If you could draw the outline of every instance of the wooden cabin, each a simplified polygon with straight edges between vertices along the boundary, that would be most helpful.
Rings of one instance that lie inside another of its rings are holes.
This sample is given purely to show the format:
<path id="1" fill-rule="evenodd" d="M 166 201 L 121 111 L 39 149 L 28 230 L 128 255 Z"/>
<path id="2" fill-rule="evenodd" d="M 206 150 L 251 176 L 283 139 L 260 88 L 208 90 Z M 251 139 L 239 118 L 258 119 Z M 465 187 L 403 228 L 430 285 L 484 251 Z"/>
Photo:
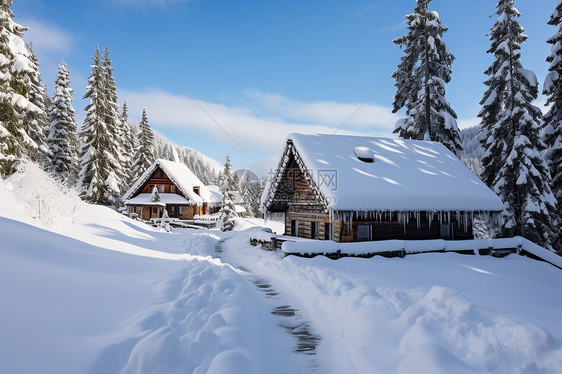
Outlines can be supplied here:
<path id="1" fill-rule="evenodd" d="M 475 216 L 495 223 L 504 207 L 497 195 L 485 185 L 450 151 L 440 143 L 422 141 L 356 136 L 290 134 L 274 177 L 268 183 L 262 197 L 263 209 L 267 216 L 275 213 L 284 217 L 286 235 L 339 242 L 352 242 L 397 239 L 443 239 L 456 240 L 473 238 L 473 223 Z"/>
<path id="2" fill-rule="evenodd" d="M 204 215 L 217 213 L 222 205 L 222 195 L 207 188 L 202 183 L 185 164 L 158 159 L 145 171 L 123 197 L 129 214 L 135 213 L 143 220 L 148 220 L 152 218 L 161 218 L 165 208 L 170 218 L 193 219 L 195 215 Z"/>

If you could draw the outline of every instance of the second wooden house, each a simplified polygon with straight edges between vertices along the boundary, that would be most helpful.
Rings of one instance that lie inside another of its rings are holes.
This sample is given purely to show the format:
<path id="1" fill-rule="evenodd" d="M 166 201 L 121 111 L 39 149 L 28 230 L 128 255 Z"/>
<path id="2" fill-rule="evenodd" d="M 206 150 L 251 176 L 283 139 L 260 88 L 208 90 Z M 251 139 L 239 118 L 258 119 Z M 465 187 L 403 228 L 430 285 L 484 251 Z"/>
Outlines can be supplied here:
<path id="1" fill-rule="evenodd" d="M 135 214 L 144 221 L 153 218 L 160 218 L 165 208 L 170 218 L 192 219 L 197 215 L 204 215 L 217 213 L 222 205 L 222 195 L 206 187 L 185 164 L 161 159 L 157 159 L 138 179 L 123 197 L 129 214 Z"/>

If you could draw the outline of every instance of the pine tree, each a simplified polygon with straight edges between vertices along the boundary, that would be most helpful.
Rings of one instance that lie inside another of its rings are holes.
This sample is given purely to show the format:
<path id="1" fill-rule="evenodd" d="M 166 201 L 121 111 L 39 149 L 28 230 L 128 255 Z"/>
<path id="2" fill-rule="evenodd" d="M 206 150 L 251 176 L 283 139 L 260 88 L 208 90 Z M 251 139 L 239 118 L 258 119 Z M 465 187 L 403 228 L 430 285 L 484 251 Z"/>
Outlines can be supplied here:
<path id="1" fill-rule="evenodd" d="M 70 86 L 69 72 L 63 59 L 60 65 L 55 83 L 55 90 L 50 114 L 51 124 L 48 140 L 49 147 L 53 172 L 69 184 L 74 184 L 78 176 L 78 150 L 79 146 L 78 142 L 77 133 L 76 112 L 72 106 L 73 96 L 73 90 Z"/>
<path id="2" fill-rule="evenodd" d="M 234 197 L 233 193 L 236 189 L 233 178 L 232 166 L 229 155 L 226 155 L 226 162 L 223 171 L 223 178 L 222 182 L 220 186 L 220 192 L 222 193 L 223 197 L 222 207 L 220 211 L 220 215 L 222 219 L 223 225 L 221 229 L 223 231 L 229 231 L 233 230 L 235 223 L 233 217 L 235 216 Z"/>
<path id="3" fill-rule="evenodd" d="M 486 72 L 490 77 L 485 83 L 488 88 L 484 95 L 482 102 L 483 108 L 479 115 L 482 120 L 482 128 L 480 136 L 485 152 L 483 163 L 483 176 L 485 181 L 500 196 L 506 207 L 503 213 L 502 233 L 509 236 L 520 235 L 548 248 L 552 248 L 553 230 L 556 224 L 554 218 L 555 200 L 550 188 L 550 177 L 544 157 L 545 146 L 540 137 L 540 124 L 541 110 L 530 103 L 538 96 L 538 83 L 535 74 L 523 68 L 520 58 L 521 43 L 527 38 L 516 19 L 520 14 L 514 6 L 514 0 L 501 0 L 496 4 L 498 17 L 493 26 L 490 33 L 492 44 L 488 52 L 494 55 L 495 61 Z"/>
<path id="4" fill-rule="evenodd" d="M 88 86 L 84 98 L 91 101 L 85 108 L 86 116 L 80 135 L 81 141 L 81 149 L 80 153 L 81 167 L 79 178 L 79 183 L 83 189 L 83 196 L 88 202 L 107 205 L 115 203 L 120 192 L 120 188 L 115 176 L 116 162 L 114 145 L 115 127 L 105 123 L 108 117 L 107 110 L 106 83 L 105 65 L 101 59 L 100 51 L 97 46 L 93 61 L 92 70 L 88 82 Z"/>
<path id="5" fill-rule="evenodd" d="M 128 120 L 128 108 L 126 102 L 123 105 L 121 115 L 121 140 L 123 160 L 124 183 L 128 187 L 133 183 L 134 165 L 134 160 L 137 138 L 137 130 L 135 125 Z"/>
<path id="6" fill-rule="evenodd" d="M 406 118 L 399 120 L 396 124 L 394 132 L 404 139 L 433 140 L 443 144 L 459 156 L 462 149 L 457 122 L 457 116 L 445 96 L 446 92 L 445 85 L 450 82 L 452 72 L 451 67 L 454 57 L 442 39 L 443 35 L 448 29 L 440 20 L 437 12 L 428 12 L 428 5 L 431 0 L 417 0 L 417 6 L 413 13 L 406 16 L 409 33 L 392 41 L 405 50 L 397 70 L 391 75 L 396 81 L 395 85 L 397 89 L 393 104 L 393 113 L 406 108 Z"/>
<path id="7" fill-rule="evenodd" d="M 242 198 L 243 203 L 246 210 L 251 216 L 254 216 L 253 212 L 252 205 L 256 197 L 253 194 L 252 181 L 251 181 L 248 173 L 246 172 L 240 184 L 240 190 Z"/>
<path id="8" fill-rule="evenodd" d="M 107 149 L 110 155 L 111 169 L 109 178 L 113 180 L 112 183 L 116 185 L 121 193 L 125 191 L 128 186 L 126 181 L 128 178 L 124 169 L 124 165 L 126 162 L 123 152 L 124 145 L 121 143 L 123 139 L 122 131 L 122 119 L 119 106 L 116 85 L 113 75 L 114 68 L 112 66 L 112 61 L 109 57 L 109 51 L 107 47 L 104 50 L 104 55 L 102 63 L 103 68 L 102 70 L 103 74 L 104 88 L 103 94 L 105 103 L 104 118 L 104 123 L 106 124 L 108 131 L 112 136 L 109 140 Z"/>
<path id="9" fill-rule="evenodd" d="M 31 78 L 36 73 L 28 51 L 22 38 L 26 29 L 13 21 L 13 14 L 10 8 L 12 4 L 12 0 L 0 0 L 0 53 L 3 57 L 0 61 L 0 175 L 12 174 L 17 162 L 31 155 L 34 159 L 44 142 L 33 121 L 44 112 L 30 101 L 29 97 L 33 88 Z M 39 145 L 33 138 L 39 139 Z"/>
<path id="10" fill-rule="evenodd" d="M 39 162 L 47 168 L 49 161 L 49 150 L 47 144 L 47 137 L 50 125 L 48 112 L 46 111 L 45 98 L 46 94 L 44 85 L 42 81 L 39 69 L 39 61 L 33 49 L 33 43 L 31 42 L 26 45 L 29 54 L 30 70 L 27 74 L 29 81 L 29 88 L 27 96 L 30 102 L 36 106 L 40 110 L 31 112 L 28 115 L 27 125 L 25 130 L 31 138 L 37 145 L 37 152 L 32 153 L 32 158 Z"/>
<path id="11" fill-rule="evenodd" d="M 146 171 L 155 160 L 154 141 L 154 137 L 153 132 L 149 124 L 146 110 L 143 109 L 142 118 L 139 127 L 139 132 L 138 145 L 135 154 L 135 161 L 133 169 L 134 171 L 135 180 Z"/>
<path id="12" fill-rule="evenodd" d="M 546 78 L 544 84 L 543 93 L 547 98 L 547 105 L 551 106 L 549 111 L 543 118 L 543 123 L 545 142 L 548 148 L 547 155 L 547 159 L 549 163 L 552 180 L 552 188 L 557 200 L 559 210 L 562 208 L 562 1 L 559 1 L 547 24 L 554 26 L 558 29 L 552 38 L 548 38 L 547 43 L 552 44 L 551 53 L 545 60 L 551 64 Z M 559 212 L 559 224 L 562 220 L 562 213 Z M 558 249 L 562 254 L 562 243 L 560 243 Z M 559 236 L 559 240 L 562 241 L 562 237 Z"/>

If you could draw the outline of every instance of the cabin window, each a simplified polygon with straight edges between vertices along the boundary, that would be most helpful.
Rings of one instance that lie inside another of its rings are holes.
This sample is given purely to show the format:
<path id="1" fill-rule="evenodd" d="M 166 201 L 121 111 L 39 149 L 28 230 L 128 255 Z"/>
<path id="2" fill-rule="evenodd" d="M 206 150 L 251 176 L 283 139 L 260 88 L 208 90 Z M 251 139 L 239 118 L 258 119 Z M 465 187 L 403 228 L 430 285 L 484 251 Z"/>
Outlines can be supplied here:
<path id="1" fill-rule="evenodd" d="M 200 195 L 200 187 L 198 186 L 194 186 L 193 188 L 193 192 L 197 194 L 198 195 Z"/>
<path id="2" fill-rule="evenodd" d="M 319 237 L 319 226 L 318 222 L 311 222 L 311 238 L 314 239 L 318 239 Z"/>
<path id="3" fill-rule="evenodd" d="M 158 192 L 161 193 L 165 193 L 165 185 L 158 185 Z"/>
<path id="4" fill-rule="evenodd" d="M 440 235 L 441 239 L 452 239 L 451 236 L 452 236 L 451 233 L 452 226 L 450 225 L 440 225 Z"/>
<path id="5" fill-rule="evenodd" d="M 170 192 L 172 193 L 176 193 L 176 187 L 175 185 L 171 185 L 170 188 Z"/>
<path id="6" fill-rule="evenodd" d="M 358 225 L 357 228 L 357 241 L 371 241 L 371 225 Z"/>
<path id="7" fill-rule="evenodd" d="M 298 236 L 298 221 L 296 220 L 291 220 L 291 235 L 296 236 Z"/>
<path id="8" fill-rule="evenodd" d="M 179 216 L 182 216 L 183 214 L 183 207 L 181 206 L 178 207 L 178 212 Z"/>
<path id="9" fill-rule="evenodd" d="M 324 239 L 327 240 L 332 240 L 333 224 L 331 223 L 325 223 L 324 232 Z"/>

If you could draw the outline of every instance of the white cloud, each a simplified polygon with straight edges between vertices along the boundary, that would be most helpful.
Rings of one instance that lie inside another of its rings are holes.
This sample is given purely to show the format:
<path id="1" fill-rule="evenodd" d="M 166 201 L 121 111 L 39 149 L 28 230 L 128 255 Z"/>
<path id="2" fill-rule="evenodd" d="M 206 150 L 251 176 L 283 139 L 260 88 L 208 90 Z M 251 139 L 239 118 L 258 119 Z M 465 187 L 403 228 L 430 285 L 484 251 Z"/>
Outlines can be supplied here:
<path id="1" fill-rule="evenodd" d="M 29 19 L 18 19 L 18 21 L 21 25 L 29 28 L 25 35 L 25 39 L 33 41 L 34 47 L 35 50 L 42 53 L 52 53 L 63 54 L 69 52 L 74 42 L 74 38 L 72 34 L 57 27 L 52 25 L 49 25 L 40 21 Z"/>
<path id="2" fill-rule="evenodd" d="M 119 97 L 127 102 L 131 113 L 139 112 L 146 107 L 151 123 L 161 126 L 194 131 L 226 144 L 234 144 L 232 137 L 246 149 L 266 151 L 276 150 L 280 148 L 287 134 L 293 132 L 316 133 L 333 133 L 356 111 L 360 104 L 344 104 L 332 102 L 321 102 L 307 103 L 294 100 L 275 94 L 268 94 L 257 91 L 251 91 L 241 98 L 245 105 L 233 106 L 209 102 L 199 102 L 205 111 L 189 97 L 175 95 L 159 90 L 149 90 L 141 92 L 120 90 Z M 393 115 L 388 108 L 367 104 L 337 133 L 346 134 L 366 133 L 377 136 L 392 136 L 392 129 L 397 116 Z M 221 125 L 216 123 L 213 118 Z"/>
<path id="3" fill-rule="evenodd" d="M 340 126 L 345 122 L 346 128 L 368 128 L 372 130 L 376 129 L 379 131 L 388 131 L 392 132 L 395 123 L 399 117 L 386 107 L 378 105 L 357 103 L 341 103 L 324 101 L 308 102 L 303 102 L 291 99 L 278 94 L 265 93 L 257 90 L 248 90 L 246 93 L 250 100 L 250 104 L 254 104 L 256 110 L 263 115 L 273 115 L 300 122 L 308 122 L 322 125 L 333 126 Z"/>

